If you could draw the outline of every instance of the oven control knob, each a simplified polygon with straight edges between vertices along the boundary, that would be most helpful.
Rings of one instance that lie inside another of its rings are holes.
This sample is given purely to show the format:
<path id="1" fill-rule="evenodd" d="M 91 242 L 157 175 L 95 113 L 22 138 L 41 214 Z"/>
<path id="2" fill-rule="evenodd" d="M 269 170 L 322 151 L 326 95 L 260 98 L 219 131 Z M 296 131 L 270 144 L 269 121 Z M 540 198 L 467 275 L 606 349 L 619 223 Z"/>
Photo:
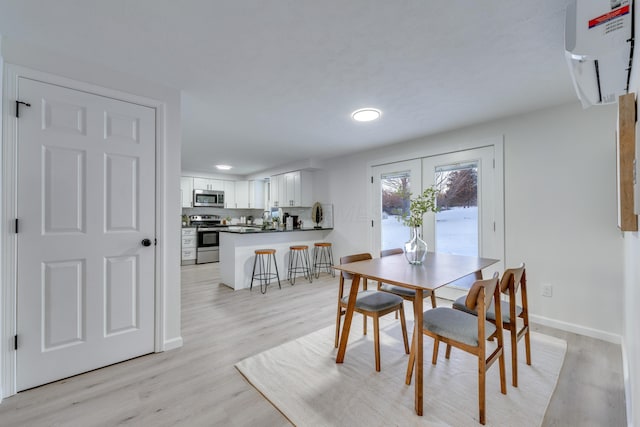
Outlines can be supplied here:
<path id="1" fill-rule="evenodd" d="M 146 247 L 150 246 L 152 243 L 150 239 L 146 238 L 141 241 L 141 244 Z"/>

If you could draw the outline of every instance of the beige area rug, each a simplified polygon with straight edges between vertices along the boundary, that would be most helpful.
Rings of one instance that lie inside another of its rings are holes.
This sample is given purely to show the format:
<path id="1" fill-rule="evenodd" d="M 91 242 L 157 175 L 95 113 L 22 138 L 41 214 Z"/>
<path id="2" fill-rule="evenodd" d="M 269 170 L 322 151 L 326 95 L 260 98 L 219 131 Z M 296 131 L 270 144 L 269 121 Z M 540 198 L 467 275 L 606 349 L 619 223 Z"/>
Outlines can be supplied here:
<path id="1" fill-rule="evenodd" d="M 344 364 L 335 364 L 334 327 L 325 328 L 243 360 L 235 366 L 249 382 L 296 426 L 478 426 L 478 393 L 477 358 L 453 348 L 450 360 L 444 358 L 445 345 L 441 345 L 437 366 L 431 365 L 432 339 L 424 335 L 424 417 L 416 416 L 414 409 L 414 387 L 405 385 L 404 380 L 408 356 L 404 353 L 399 322 L 388 316 L 381 323 L 381 372 L 375 372 L 372 330 L 363 337 L 361 317 L 355 315 Z M 532 366 L 525 365 L 523 357 L 519 358 L 519 388 L 511 387 L 511 367 L 508 341 L 505 333 L 506 355 L 507 395 L 500 394 L 498 365 L 494 364 L 487 372 L 486 426 L 540 426 L 551 396 L 555 388 L 566 350 L 566 341 L 537 333 L 532 333 Z M 524 341 L 520 340 L 519 355 L 524 355 Z"/>

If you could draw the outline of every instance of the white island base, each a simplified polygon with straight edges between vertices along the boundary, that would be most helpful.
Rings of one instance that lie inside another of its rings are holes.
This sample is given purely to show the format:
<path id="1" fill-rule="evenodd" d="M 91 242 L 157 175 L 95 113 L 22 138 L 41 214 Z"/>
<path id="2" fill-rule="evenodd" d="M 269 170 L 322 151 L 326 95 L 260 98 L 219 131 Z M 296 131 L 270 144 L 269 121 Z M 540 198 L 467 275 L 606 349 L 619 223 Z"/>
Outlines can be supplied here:
<path id="1" fill-rule="evenodd" d="M 312 261 L 314 243 L 326 241 L 326 237 L 332 229 L 304 229 L 300 230 L 264 232 L 231 232 L 223 231 L 219 232 L 220 240 L 220 257 L 219 262 L 221 283 L 236 290 L 250 287 L 256 249 L 276 249 L 275 255 L 281 284 L 289 286 L 287 279 L 289 256 L 289 247 L 293 245 L 308 245 L 311 264 Z M 277 281 L 273 280 L 270 286 L 277 286 Z M 254 287 L 260 287 L 259 282 L 254 282 Z M 304 280 L 301 276 L 298 280 Z M 271 271 L 275 272 L 273 266 Z"/>

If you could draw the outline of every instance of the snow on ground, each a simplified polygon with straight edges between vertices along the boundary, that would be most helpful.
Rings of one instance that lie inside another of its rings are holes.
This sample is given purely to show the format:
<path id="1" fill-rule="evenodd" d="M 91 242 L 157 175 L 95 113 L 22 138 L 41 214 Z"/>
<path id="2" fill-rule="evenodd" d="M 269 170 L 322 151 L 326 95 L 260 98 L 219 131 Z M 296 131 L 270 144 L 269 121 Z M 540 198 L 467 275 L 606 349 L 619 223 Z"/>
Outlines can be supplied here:
<path id="1" fill-rule="evenodd" d="M 440 252 L 463 255 L 478 256 L 478 207 L 463 208 L 457 207 L 436 213 L 436 247 L 428 250 Z M 409 240 L 410 236 L 409 228 L 405 226 L 393 215 L 382 219 L 382 250 L 387 249 L 401 247 Z"/>

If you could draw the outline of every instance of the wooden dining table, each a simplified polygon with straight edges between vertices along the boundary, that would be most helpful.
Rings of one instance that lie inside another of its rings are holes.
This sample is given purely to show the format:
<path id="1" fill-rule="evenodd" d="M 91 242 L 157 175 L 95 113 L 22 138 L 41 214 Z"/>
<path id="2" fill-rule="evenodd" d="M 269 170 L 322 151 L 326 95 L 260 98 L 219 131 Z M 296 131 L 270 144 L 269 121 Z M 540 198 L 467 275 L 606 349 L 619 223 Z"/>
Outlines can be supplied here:
<path id="1" fill-rule="evenodd" d="M 465 256 L 428 252 L 423 263 L 418 265 L 410 264 L 403 254 L 389 256 L 345 264 L 334 265 L 334 269 L 353 274 L 345 318 L 341 332 L 339 347 L 335 363 L 343 363 L 345 356 L 351 324 L 360 282 L 362 278 L 404 287 L 415 290 L 416 294 L 414 301 L 414 333 L 416 349 L 416 366 L 414 370 L 415 398 L 415 410 L 418 415 L 423 415 L 423 336 L 421 327 L 423 322 L 423 299 L 425 291 L 432 291 L 452 283 L 466 276 L 474 275 L 476 279 L 482 279 L 482 270 L 500 261 L 495 259 Z"/>

